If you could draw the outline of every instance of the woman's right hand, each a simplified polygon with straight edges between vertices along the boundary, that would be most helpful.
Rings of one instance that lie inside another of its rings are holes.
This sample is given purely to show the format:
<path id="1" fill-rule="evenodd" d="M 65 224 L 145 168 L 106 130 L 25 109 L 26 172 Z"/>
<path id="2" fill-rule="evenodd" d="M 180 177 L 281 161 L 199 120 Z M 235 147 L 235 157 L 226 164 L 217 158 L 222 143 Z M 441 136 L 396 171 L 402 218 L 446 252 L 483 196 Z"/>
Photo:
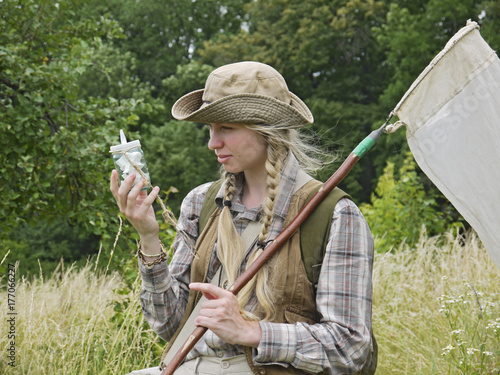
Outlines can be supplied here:
<path id="1" fill-rule="evenodd" d="M 152 205 L 159 193 L 159 187 L 154 187 L 148 196 L 146 191 L 141 190 L 144 186 L 144 180 L 140 179 L 135 186 L 131 189 L 136 174 L 129 175 L 118 187 L 118 172 L 113 169 L 110 180 L 110 189 L 114 197 L 121 212 L 138 232 L 144 245 L 146 243 L 158 243 L 159 224 L 156 220 L 155 213 Z"/>

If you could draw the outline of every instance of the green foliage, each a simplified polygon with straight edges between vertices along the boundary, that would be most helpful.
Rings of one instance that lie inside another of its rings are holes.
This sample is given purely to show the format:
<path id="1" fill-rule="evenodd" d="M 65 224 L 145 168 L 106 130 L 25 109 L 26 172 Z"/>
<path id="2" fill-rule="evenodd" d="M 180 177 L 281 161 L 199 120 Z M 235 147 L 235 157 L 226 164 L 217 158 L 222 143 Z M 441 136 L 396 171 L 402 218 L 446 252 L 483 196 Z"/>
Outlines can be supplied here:
<path id="1" fill-rule="evenodd" d="M 208 76 L 215 68 L 211 66 L 197 62 L 192 62 L 184 65 L 178 65 L 176 69 L 176 73 L 168 77 L 162 81 L 162 86 L 161 97 L 163 101 L 169 105 L 169 111 L 177 99 L 182 95 L 195 90 L 202 89 Z"/>
<path id="2" fill-rule="evenodd" d="M 202 1 L 180 0 L 165 2 L 160 2 L 152 0 L 89 0 L 81 17 L 92 17 L 98 19 L 101 14 L 108 14 L 122 26 L 127 37 L 117 43 L 122 53 L 132 52 L 136 59 L 136 65 L 133 70 L 133 75 L 139 77 L 141 81 L 150 83 L 158 95 L 162 80 L 174 74 L 178 65 L 184 65 L 196 57 L 197 51 L 203 42 L 223 33 L 233 33 L 238 31 L 243 20 L 243 5 L 246 0 L 206 0 Z"/>
<path id="3" fill-rule="evenodd" d="M 153 183 L 166 191 L 173 185 L 179 193 L 169 197 L 169 205 L 177 215 L 180 209 L 180 204 L 187 193 L 195 187 L 203 183 L 216 180 L 218 176 L 218 164 L 213 152 L 207 148 L 208 132 L 205 126 L 182 121 L 172 121 L 161 127 L 149 127 L 148 132 L 148 137 L 144 139 L 144 149 L 151 177 Z"/>
<path id="4" fill-rule="evenodd" d="M 85 21 L 74 23 L 68 22 L 64 15 L 78 9 L 78 0 L 60 4 L 48 1 L 40 3 L 28 0 L 19 8 L 16 1 L 3 1 L 0 5 L 2 20 L 0 24 L 0 89 L 0 102 L 2 106 L 0 150 L 3 162 L 1 167 L 0 192 L 3 198 L 0 208 L 3 226 L 14 226 L 23 221 L 38 217 L 56 217 L 65 214 L 71 222 L 82 222 L 97 235 L 103 234 L 104 227 L 97 225 L 99 218 L 109 212 L 109 194 L 103 193 L 107 191 L 107 179 L 111 164 L 107 152 L 112 141 L 112 135 L 117 134 L 118 129 L 134 122 L 134 113 L 143 105 L 142 100 L 84 99 L 78 97 L 77 81 L 91 63 L 91 52 L 101 45 L 101 35 L 110 38 L 121 33 L 116 23 L 103 18 L 99 24 Z"/>
<path id="5" fill-rule="evenodd" d="M 407 154 L 406 160 L 395 176 L 394 163 L 389 162 L 379 180 L 370 204 L 364 203 L 360 207 L 369 224 L 373 234 L 377 238 L 376 247 L 379 252 L 384 252 L 404 241 L 412 245 L 417 242 L 424 226 L 430 235 L 442 233 L 452 224 L 449 216 L 439 210 L 438 196 L 432 189 L 427 192 L 416 170 L 416 165 L 411 154 Z"/>
<path id="6" fill-rule="evenodd" d="M 5 241 L 4 246 L 12 252 L 7 259 L 19 261 L 19 266 L 18 270 L 22 275 L 29 276 L 39 275 L 40 267 L 47 273 L 53 272 L 62 258 L 67 265 L 80 260 L 79 264 L 84 264 L 95 252 L 98 247 L 99 237 L 90 234 L 80 226 L 71 225 L 63 218 L 58 218 L 50 222 L 43 220 L 37 222 L 32 225 L 25 223 L 18 226 L 15 230 L 10 233 L 9 239 Z"/>
<path id="7" fill-rule="evenodd" d="M 112 240 L 109 224 L 116 223 L 116 206 L 109 191 L 109 175 L 112 165 L 108 146 L 117 143 L 118 129 L 136 125 L 140 116 L 152 111 L 152 106 L 145 102 L 144 95 L 140 98 L 82 97 L 83 88 L 79 86 L 88 71 L 93 69 L 95 56 L 103 47 L 103 39 L 110 41 L 124 36 L 116 21 L 101 16 L 97 22 L 84 19 L 74 22 L 73 17 L 83 3 L 77 0 L 60 3 L 53 1 L 27 1 L 20 5 L 18 1 L 6 0 L 0 3 L 0 131 L 0 152 L 2 163 L 0 170 L 0 192 L 2 199 L 0 206 L 0 250 L 2 258 L 10 248 L 9 261 L 23 260 L 24 256 L 31 258 L 23 264 L 23 269 L 33 269 L 37 262 L 56 261 L 59 255 L 69 260 L 86 259 L 89 253 L 98 251 L 95 240 L 87 251 L 79 252 L 79 246 L 72 246 L 77 238 L 84 246 L 86 237 L 98 236 L 104 242 Z M 59 228 L 77 228 L 80 235 L 76 236 L 72 229 L 55 236 L 42 229 Z M 61 246 L 39 247 L 41 242 L 51 243 L 56 237 Z M 14 228 L 25 222 L 18 230 Z M 10 238 L 10 231 L 16 231 Z"/>
<path id="8" fill-rule="evenodd" d="M 500 25 L 500 3 L 495 0 L 491 1 L 482 1 L 480 8 L 481 33 L 483 37 L 494 50 L 498 51 L 500 48 L 500 35 L 498 32 Z"/>
<path id="9" fill-rule="evenodd" d="M 116 99 L 126 99 L 131 98 L 142 99 L 150 97 L 150 91 L 148 86 L 140 81 L 139 77 L 135 76 L 133 72 L 136 66 L 136 60 L 131 52 L 121 52 L 111 41 L 103 44 L 98 48 L 94 48 L 91 53 L 92 58 L 88 68 L 78 79 L 78 87 L 80 96 L 85 97 L 94 97 L 103 98 L 112 97 Z"/>
<path id="10" fill-rule="evenodd" d="M 377 105 L 369 105 L 329 101 L 325 99 L 311 99 L 306 101 L 316 120 L 310 129 L 317 134 L 317 143 L 336 156 L 336 160 L 322 169 L 316 178 L 324 181 L 330 177 L 340 166 L 356 145 L 370 133 L 372 123 L 379 127 L 378 120 L 384 116 L 380 109 Z M 367 157 L 361 159 L 356 167 L 349 174 L 339 186 L 346 191 L 358 202 L 365 202 L 369 200 L 372 187 L 376 182 L 376 177 L 381 174 L 386 161 L 386 154 L 383 147 L 376 146 L 375 152 L 371 152 Z"/>
<path id="11" fill-rule="evenodd" d="M 417 2 L 399 1 L 389 1 L 389 10 L 386 16 L 386 20 L 381 26 L 377 26 L 372 29 L 378 43 L 386 48 L 385 64 L 390 72 L 384 93 L 380 99 L 385 105 L 394 106 L 421 72 L 454 34 L 465 25 L 468 18 L 477 21 L 480 25 L 485 24 L 485 31 L 481 30 L 494 50 L 500 47 L 498 37 L 499 15 L 497 2 L 466 0 L 457 1 L 449 0 L 430 0 Z M 482 15 L 484 9 L 488 10 Z"/>
<path id="12" fill-rule="evenodd" d="M 308 1 L 286 0 L 282 1 L 270 0 L 249 2 L 247 9 L 249 16 L 248 31 L 242 29 L 239 34 L 225 36 L 208 42 L 199 53 L 203 60 L 215 66 L 238 60 L 255 60 L 270 64 L 280 71 L 287 80 L 292 91 L 299 92 L 301 97 L 317 97 L 346 102 L 370 102 L 376 98 L 381 89 L 380 80 L 383 76 L 380 46 L 375 43 L 370 29 L 384 20 L 385 6 L 382 1 L 350 1 L 332 0 Z"/>

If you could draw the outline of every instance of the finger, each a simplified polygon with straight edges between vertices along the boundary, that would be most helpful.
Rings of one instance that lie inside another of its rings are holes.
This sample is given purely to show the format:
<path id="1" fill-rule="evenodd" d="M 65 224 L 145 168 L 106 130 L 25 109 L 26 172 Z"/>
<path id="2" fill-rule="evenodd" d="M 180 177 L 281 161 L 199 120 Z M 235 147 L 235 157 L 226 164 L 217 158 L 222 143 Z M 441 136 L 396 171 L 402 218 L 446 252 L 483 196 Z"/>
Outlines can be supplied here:
<path id="1" fill-rule="evenodd" d="M 140 206 L 143 200 L 142 198 L 138 199 L 139 195 L 141 195 L 142 188 L 144 187 L 144 182 L 141 178 L 130 191 L 128 194 L 127 199 L 127 211 L 130 215 L 134 213 L 138 214 L 140 213 L 136 210 L 138 206 Z"/>
<path id="2" fill-rule="evenodd" d="M 112 193 L 116 201 L 117 199 L 118 201 L 118 173 L 114 168 L 111 173 L 110 180 L 110 190 Z"/>
<path id="3" fill-rule="evenodd" d="M 144 189 L 144 187 L 146 184 L 146 183 L 142 178 L 137 181 L 136 186 L 140 184 L 139 190 L 136 201 L 137 205 L 141 205 L 148 195 L 148 193 L 146 189 Z"/>
<path id="4" fill-rule="evenodd" d="M 212 318 L 201 316 L 199 316 L 195 318 L 193 322 L 195 326 L 200 327 L 204 327 L 213 331 L 214 329 Z"/>
<path id="5" fill-rule="evenodd" d="M 124 214 L 127 207 L 127 199 L 133 182 L 135 178 L 135 174 L 130 174 L 120 185 L 118 191 L 118 199 L 117 201 L 121 211 L 123 212 Z"/>
<path id="6" fill-rule="evenodd" d="M 223 289 L 211 284 L 207 283 L 190 283 L 189 285 L 190 289 L 195 290 L 202 292 L 207 299 L 211 300 L 221 298 L 228 295 L 229 294 L 233 294 Z"/>
<path id="7" fill-rule="evenodd" d="M 151 206 L 158 196 L 160 189 L 158 186 L 156 186 L 152 189 L 151 193 L 149 193 L 145 199 L 144 198 L 143 204 Z"/>
<path id="8" fill-rule="evenodd" d="M 141 203 L 139 199 L 137 202 L 139 204 L 140 202 L 140 206 L 138 210 L 138 216 L 145 215 L 152 206 L 152 205 L 158 196 L 158 194 L 160 190 L 160 188 L 156 186 L 152 189 L 151 193 L 145 197 Z"/>
<path id="9" fill-rule="evenodd" d="M 216 298 L 214 299 L 210 299 L 202 303 L 201 306 L 202 309 L 199 311 L 202 311 L 207 310 L 205 311 L 220 309 L 227 311 L 232 301 L 224 298 Z"/>

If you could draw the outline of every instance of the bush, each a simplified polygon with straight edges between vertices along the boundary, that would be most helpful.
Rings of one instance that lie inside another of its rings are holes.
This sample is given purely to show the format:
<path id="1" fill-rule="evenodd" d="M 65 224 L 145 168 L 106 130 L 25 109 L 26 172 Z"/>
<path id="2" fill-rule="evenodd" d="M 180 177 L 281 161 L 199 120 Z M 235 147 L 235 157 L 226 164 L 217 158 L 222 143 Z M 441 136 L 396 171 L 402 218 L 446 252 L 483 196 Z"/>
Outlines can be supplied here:
<path id="1" fill-rule="evenodd" d="M 380 178 L 374 193 L 371 198 L 371 204 L 361 204 L 360 208 L 367 220 L 376 239 L 376 248 L 382 252 L 399 245 L 404 241 L 411 245 L 417 242 L 423 228 L 431 235 L 445 232 L 449 228 L 458 225 L 452 222 L 451 215 L 447 214 L 445 209 L 439 206 L 440 196 L 434 188 L 426 189 L 416 170 L 416 164 L 409 152 L 397 176 L 395 172 L 395 163 L 388 162 L 383 174 Z"/>

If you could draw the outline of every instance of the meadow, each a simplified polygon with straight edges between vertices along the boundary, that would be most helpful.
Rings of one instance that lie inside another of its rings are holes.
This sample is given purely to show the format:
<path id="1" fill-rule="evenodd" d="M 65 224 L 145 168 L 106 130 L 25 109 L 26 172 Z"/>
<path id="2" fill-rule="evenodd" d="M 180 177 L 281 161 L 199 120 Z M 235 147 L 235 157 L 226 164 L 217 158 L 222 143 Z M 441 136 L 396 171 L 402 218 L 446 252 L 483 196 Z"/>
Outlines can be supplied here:
<path id="1" fill-rule="evenodd" d="M 376 254 L 374 269 L 373 329 L 379 345 L 379 360 L 377 374 L 500 374 L 500 271 L 492 262 L 474 233 L 457 236 L 451 232 L 430 238 L 424 232 L 417 244 L 411 247 L 404 243 L 389 252 Z M 0 294 L 2 317 L 0 321 L 0 374 L 51 374 L 125 374 L 132 370 L 151 366 L 157 363 L 165 343 L 157 338 L 144 321 L 139 305 L 140 279 L 127 286 L 118 273 L 100 270 L 90 260 L 86 266 L 78 268 L 61 263 L 54 273 L 44 274 L 42 269 L 38 276 L 30 280 L 19 278 L 15 284 L 15 303 L 13 311 L 8 309 L 7 274 L 0 280 L 2 287 Z M 9 358 L 12 348 L 8 333 L 12 332 L 9 312 L 15 312 L 14 338 L 15 359 Z"/>

